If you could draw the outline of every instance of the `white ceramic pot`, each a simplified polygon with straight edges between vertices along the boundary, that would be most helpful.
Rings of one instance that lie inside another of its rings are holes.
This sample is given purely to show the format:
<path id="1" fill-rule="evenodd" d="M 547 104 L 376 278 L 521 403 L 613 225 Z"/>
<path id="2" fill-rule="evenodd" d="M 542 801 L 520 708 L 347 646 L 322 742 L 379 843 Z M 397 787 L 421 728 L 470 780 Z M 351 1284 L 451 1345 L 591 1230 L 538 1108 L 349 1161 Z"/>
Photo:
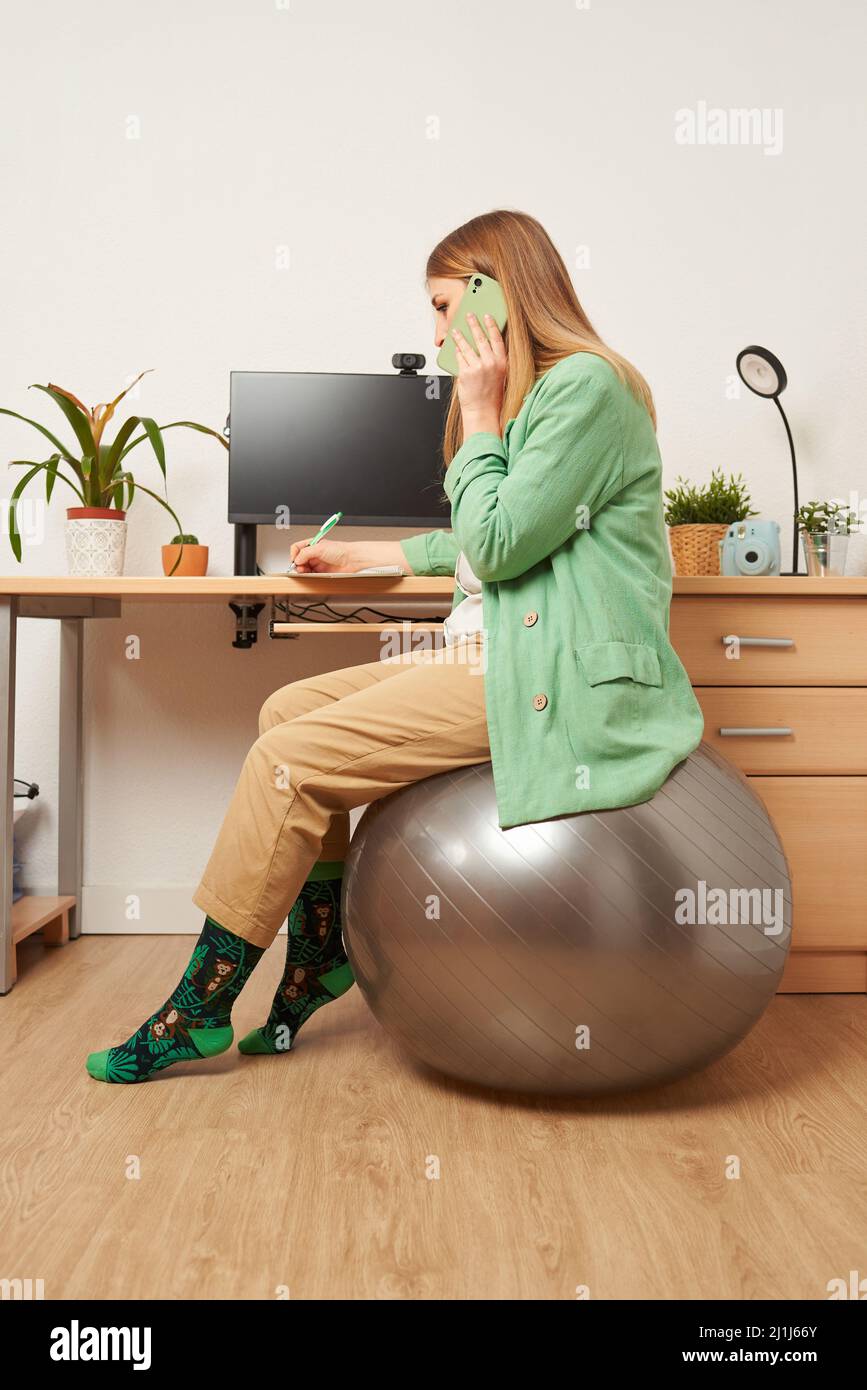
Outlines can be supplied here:
<path id="1" fill-rule="evenodd" d="M 107 577 L 123 575 L 127 526 L 124 512 L 111 508 L 68 508 L 65 530 L 68 570 L 72 577 Z"/>

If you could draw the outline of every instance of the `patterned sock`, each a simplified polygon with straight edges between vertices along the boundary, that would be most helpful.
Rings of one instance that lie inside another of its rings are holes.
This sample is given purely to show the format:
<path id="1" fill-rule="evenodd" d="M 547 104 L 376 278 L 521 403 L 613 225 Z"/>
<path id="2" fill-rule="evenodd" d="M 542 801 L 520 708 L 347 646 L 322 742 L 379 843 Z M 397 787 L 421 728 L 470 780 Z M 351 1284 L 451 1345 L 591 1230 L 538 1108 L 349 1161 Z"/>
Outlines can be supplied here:
<path id="1" fill-rule="evenodd" d="M 234 1037 L 230 1016 L 233 1003 L 263 953 L 263 949 L 252 944 L 206 917 L 204 927 L 183 978 L 166 1003 L 122 1045 L 89 1055 L 85 1066 L 93 1078 L 114 1083 L 134 1083 L 143 1081 L 176 1062 L 214 1056 L 229 1048 Z"/>
<path id="2" fill-rule="evenodd" d="M 238 1045 L 241 1052 L 247 1054 L 274 1054 L 290 1050 L 301 1027 L 319 1007 L 345 993 L 355 981 L 344 949 L 340 921 L 341 889 L 343 864 L 339 862 L 319 862 L 302 888 L 289 916 L 286 965 L 266 1023 L 248 1034 Z"/>

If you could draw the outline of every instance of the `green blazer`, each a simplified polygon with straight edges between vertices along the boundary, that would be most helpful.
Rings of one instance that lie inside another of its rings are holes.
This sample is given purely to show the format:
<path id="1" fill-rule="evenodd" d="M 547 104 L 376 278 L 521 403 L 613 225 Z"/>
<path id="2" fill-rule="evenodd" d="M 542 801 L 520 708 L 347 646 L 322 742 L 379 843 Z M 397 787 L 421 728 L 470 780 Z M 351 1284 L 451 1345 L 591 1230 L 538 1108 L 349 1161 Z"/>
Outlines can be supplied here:
<path id="1" fill-rule="evenodd" d="M 401 541 L 405 557 L 416 574 L 450 575 L 462 549 L 480 582 L 487 643 L 485 697 L 499 824 L 503 828 L 570 813 L 621 807 L 648 800 L 703 736 L 703 716 L 686 672 L 668 639 L 672 571 L 662 511 L 661 459 L 649 415 L 602 357 L 581 351 L 564 358 L 537 380 L 502 437 L 480 431 L 467 438 L 444 475 L 444 486 L 452 506 L 452 532 L 434 531 Z M 452 607 L 464 596 L 456 588 Z"/>

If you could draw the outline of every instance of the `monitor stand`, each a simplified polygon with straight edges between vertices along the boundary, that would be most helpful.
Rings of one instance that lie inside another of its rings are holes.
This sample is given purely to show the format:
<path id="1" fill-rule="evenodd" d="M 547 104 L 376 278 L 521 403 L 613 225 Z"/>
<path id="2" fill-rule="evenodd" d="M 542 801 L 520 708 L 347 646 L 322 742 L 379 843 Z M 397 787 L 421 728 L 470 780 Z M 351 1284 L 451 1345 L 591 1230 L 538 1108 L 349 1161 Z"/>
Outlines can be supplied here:
<path id="1" fill-rule="evenodd" d="M 236 523 L 234 545 L 234 572 L 236 576 L 255 576 L 257 572 L 257 525 L 253 523 Z M 232 645 L 237 648 L 248 649 L 257 642 L 258 617 L 264 607 L 264 603 L 237 603 L 233 602 L 229 605 L 235 617 L 235 635 Z"/>
<path id="2" fill-rule="evenodd" d="M 235 532 L 234 543 L 234 575 L 255 575 L 257 571 L 257 525 L 253 523 L 236 523 L 234 527 Z"/>

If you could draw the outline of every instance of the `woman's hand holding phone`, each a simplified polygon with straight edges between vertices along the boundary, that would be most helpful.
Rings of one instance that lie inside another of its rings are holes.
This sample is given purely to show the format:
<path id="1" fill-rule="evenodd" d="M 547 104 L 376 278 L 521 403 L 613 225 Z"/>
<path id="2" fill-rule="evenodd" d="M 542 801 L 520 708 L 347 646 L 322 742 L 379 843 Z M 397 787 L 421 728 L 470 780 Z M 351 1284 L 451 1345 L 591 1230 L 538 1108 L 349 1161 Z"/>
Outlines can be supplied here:
<path id="1" fill-rule="evenodd" d="M 507 356 L 504 340 L 491 314 L 484 315 L 484 332 L 475 314 L 466 317 L 476 345 L 475 351 L 458 329 L 452 330 L 458 360 L 457 387 L 465 440 L 473 433 L 483 431 L 500 435 L 500 418 L 507 368 Z"/>

